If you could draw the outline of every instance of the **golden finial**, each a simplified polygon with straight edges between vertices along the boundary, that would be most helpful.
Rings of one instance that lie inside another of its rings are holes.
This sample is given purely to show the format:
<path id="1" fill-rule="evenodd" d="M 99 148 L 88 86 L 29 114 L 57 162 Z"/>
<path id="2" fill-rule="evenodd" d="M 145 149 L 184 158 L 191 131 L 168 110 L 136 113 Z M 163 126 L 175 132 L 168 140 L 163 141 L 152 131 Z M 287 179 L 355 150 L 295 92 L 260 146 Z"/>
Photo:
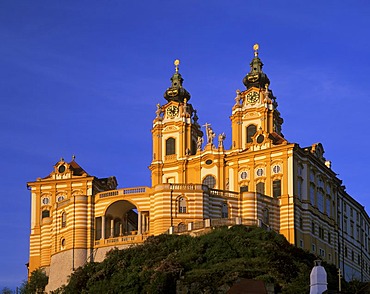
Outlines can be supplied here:
<path id="1" fill-rule="evenodd" d="M 174 62 L 176 73 L 178 72 L 179 68 L 180 60 L 176 59 Z"/>
<path id="2" fill-rule="evenodd" d="M 257 44 L 254 44 L 253 48 L 254 52 L 254 56 L 257 57 L 258 56 L 259 44 L 255 43 Z"/>

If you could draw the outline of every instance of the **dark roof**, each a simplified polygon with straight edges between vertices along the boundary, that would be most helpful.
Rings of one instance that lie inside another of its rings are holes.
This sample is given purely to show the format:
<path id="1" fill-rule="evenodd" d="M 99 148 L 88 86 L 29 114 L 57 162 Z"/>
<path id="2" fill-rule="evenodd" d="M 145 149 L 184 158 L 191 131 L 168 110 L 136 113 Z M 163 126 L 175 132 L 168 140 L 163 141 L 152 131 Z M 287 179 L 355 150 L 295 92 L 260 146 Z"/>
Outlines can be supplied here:
<path id="1" fill-rule="evenodd" d="M 269 139 L 272 139 L 274 144 L 277 145 L 284 143 L 282 142 L 286 142 L 286 141 L 282 136 L 275 132 L 271 132 L 269 137 L 271 138 Z"/>
<path id="2" fill-rule="evenodd" d="M 70 169 L 72 172 L 74 176 L 81 176 L 85 174 L 88 175 L 88 174 L 78 163 L 73 160 L 69 163 L 70 167 Z"/>

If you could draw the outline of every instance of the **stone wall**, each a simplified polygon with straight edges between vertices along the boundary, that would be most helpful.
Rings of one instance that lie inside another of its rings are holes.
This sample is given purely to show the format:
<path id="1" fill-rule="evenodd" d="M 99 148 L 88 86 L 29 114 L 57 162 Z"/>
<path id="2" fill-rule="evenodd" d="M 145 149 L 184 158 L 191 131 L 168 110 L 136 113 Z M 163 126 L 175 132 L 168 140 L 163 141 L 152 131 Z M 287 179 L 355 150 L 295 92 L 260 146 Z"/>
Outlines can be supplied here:
<path id="1" fill-rule="evenodd" d="M 73 270 L 85 264 L 87 260 L 87 249 L 73 249 L 75 250 L 69 249 L 71 250 L 66 250 L 53 255 L 51 258 L 51 263 L 49 269 L 49 274 L 48 272 L 49 280 L 48 284 L 45 290 L 48 293 L 60 287 L 68 282 L 68 278 L 71 274 Z"/>

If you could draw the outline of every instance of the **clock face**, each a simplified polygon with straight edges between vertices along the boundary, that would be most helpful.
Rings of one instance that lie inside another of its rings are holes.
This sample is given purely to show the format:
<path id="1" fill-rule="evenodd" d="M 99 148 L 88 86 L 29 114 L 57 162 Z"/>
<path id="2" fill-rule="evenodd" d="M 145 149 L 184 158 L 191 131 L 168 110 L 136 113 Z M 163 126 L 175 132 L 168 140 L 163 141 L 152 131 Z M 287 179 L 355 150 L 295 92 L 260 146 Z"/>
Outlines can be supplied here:
<path id="1" fill-rule="evenodd" d="M 259 94 L 256 92 L 251 92 L 247 94 L 246 99 L 247 97 L 247 102 L 252 103 L 253 103 L 257 102 L 259 98 Z"/>
<path id="2" fill-rule="evenodd" d="M 168 107 L 166 111 L 166 112 L 168 116 L 168 117 L 173 118 L 176 116 L 177 116 L 177 115 L 179 111 L 178 107 L 177 107 L 173 105 L 169 107 Z"/>

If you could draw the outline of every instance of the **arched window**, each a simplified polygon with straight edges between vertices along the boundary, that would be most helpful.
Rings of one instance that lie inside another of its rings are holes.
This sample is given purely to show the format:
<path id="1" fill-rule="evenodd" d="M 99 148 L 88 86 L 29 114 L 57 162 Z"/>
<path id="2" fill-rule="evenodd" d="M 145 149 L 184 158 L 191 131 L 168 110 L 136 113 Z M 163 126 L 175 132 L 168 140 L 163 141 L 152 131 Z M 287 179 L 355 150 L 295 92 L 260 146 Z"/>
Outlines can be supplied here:
<path id="1" fill-rule="evenodd" d="M 257 130 L 257 126 L 252 124 L 247 127 L 247 143 L 251 143 L 253 141 L 252 138 L 255 134 Z"/>
<path id="2" fill-rule="evenodd" d="M 166 141 L 166 155 L 169 155 L 176 154 L 175 145 L 175 139 L 173 138 L 168 138 Z"/>
<path id="3" fill-rule="evenodd" d="M 202 184 L 207 186 L 212 189 L 216 186 L 216 181 L 215 177 L 211 175 L 207 175 L 204 179 Z"/>
<path id="4" fill-rule="evenodd" d="M 67 217 L 66 218 L 66 214 L 64 211 L 61 216 L 61 226 L 62 228 L 66 227 Z"/>
<path id="5" fill-rule="evenodd" d="M 257 182 L 256 188 L 256 192 L 261 194 L 265 194 L 265 186 L 264 182 L 259 182 L 258 184 Z"/>
<path id="6" fill-rule="evenodd" d="M 178 205 L 178 209 L 179 213 L 186 213 L 187 209 L 187 203 L 185 198 L 184 197 L 180 197 L 179 200 Z"/>
<path id="7" fill-rule="evenodd" d="M 63 250 L 64 249 L 66 245 L 66 241 L 64 237 L 63 236 L 60 240 L 60 249 Z"/>
<path id="8" fill-rule="evenodd" d="M 224 218 L 228 218 L 229 216 L 229 209 L 227 203 L 223 203 L 222 205 L 221 212 L 221 217 Z"/>
<path id="9" fill-rule="evenodd" d="M 50 217 L 50 211 L 48 210 L 43 210 L 42 213 L 42 218 Z"/>

